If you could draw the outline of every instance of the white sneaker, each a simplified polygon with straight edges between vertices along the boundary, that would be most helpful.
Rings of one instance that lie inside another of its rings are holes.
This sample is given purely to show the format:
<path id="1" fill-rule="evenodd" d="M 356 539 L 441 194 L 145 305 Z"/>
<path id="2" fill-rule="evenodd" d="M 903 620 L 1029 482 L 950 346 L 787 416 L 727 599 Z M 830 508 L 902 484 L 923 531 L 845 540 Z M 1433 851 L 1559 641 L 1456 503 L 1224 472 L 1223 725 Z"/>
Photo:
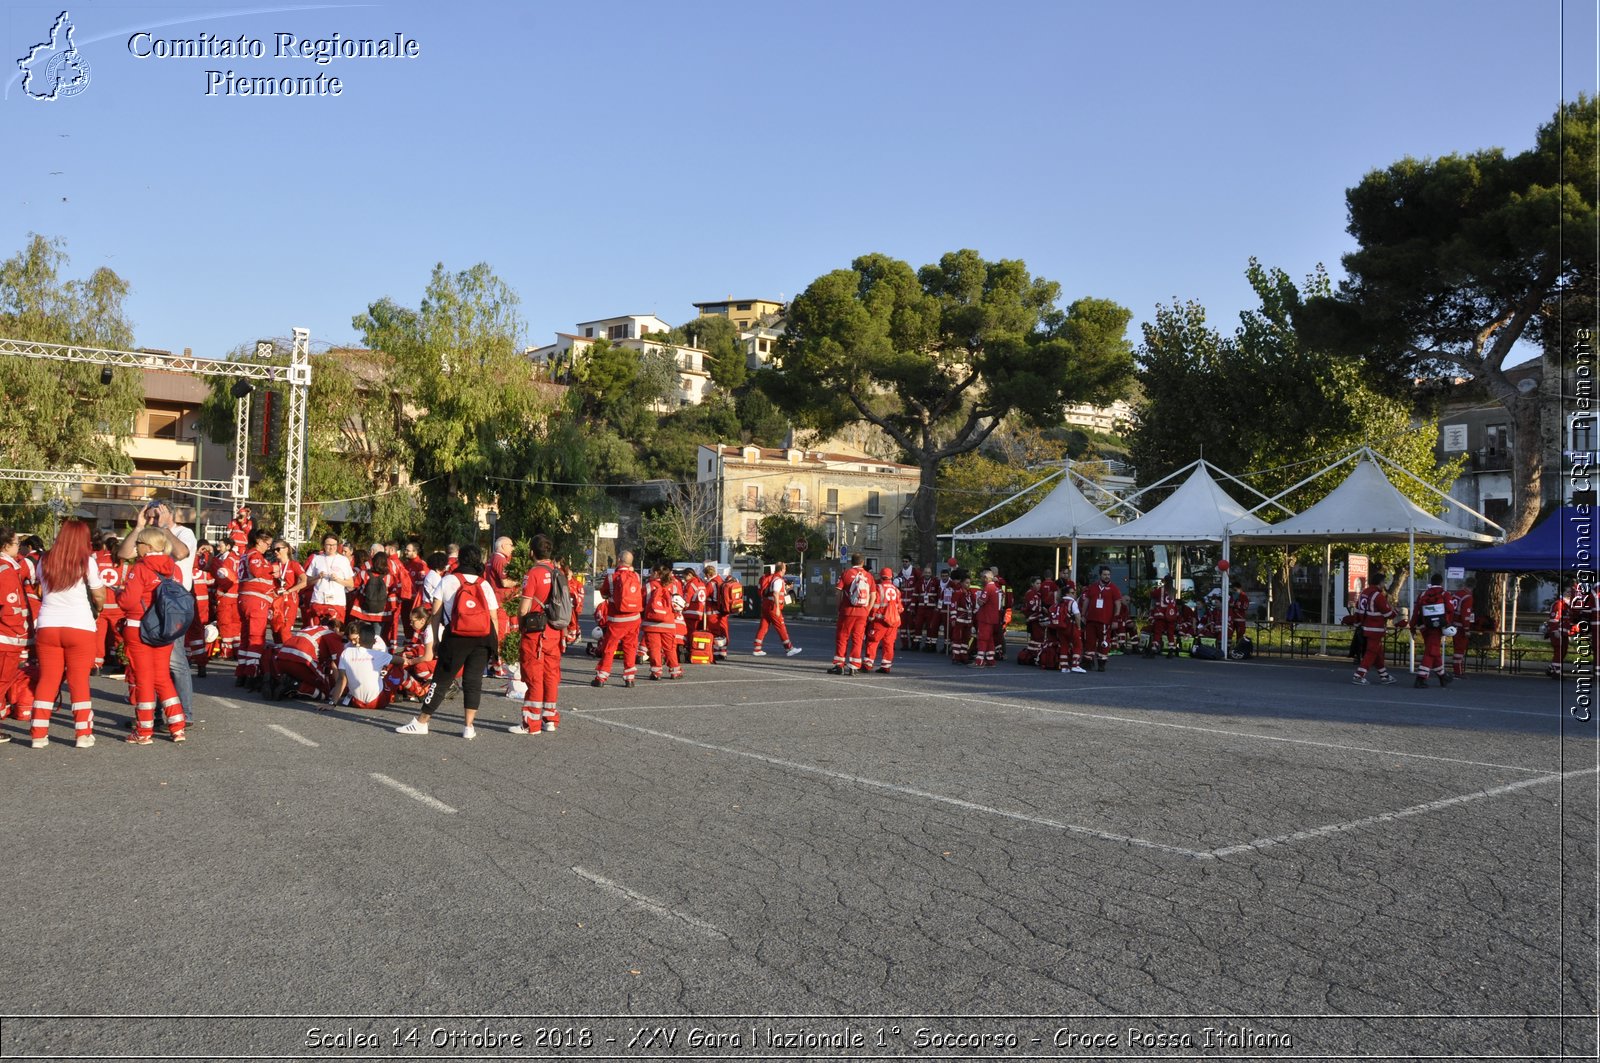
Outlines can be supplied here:
<path id="1" fill-rule="evenodd" d="M 795 656 L 801 653 L 802 651 L 800 647 L 792 647 L 786 651 L 786 656 L 791 657 Z"/>
<path id="2" fill-rule="evenodd" d="M 1086 674 L 1086 670 L 1080 666 L 1074 666 L 1068 670 L 1076 674 Z"/>
<path id="3" fill-rule="evenodd" d="M 83 749 L 93 747 L 95 743 L 95 738 L 93 734 L 88 734 L 78 737 L 75 741 L 75 748 Z"/>
<path id="4" fill-rule="evenodd" d="M 31 739 L 31 748 L 36 749 L 40 749 L 47 748 L 49 744 L 48 738 Z"/>
<path id="5" fill-rule="evenodd" d="M 756 650 L 752 651 L 752 656 L 759 657 L 763 657 L 768 656 L 765 650 Z"/>
<path id="6" fill-rule="evenodd" d="M 536 729 L 531 729 L 520 723 L 512 725 L 508 729 L 508 733 L 519 735 L 536 734 L 540 732 Z"/>
<path id="7" fill-rule="evenodd" d="M 463 739 L 470 740 L 475 739 L 476 735 L 476 731 L 474 726 L 468 725 L 464 727 L 461 735 Z"/>
<path id="8" fill-rule="evenodd" d="M 421 722 L 416 717 L 407 723 L 395 728 L 396 733 L 412 735 L 424 735 L 429 733 L 429 725 Z"/>

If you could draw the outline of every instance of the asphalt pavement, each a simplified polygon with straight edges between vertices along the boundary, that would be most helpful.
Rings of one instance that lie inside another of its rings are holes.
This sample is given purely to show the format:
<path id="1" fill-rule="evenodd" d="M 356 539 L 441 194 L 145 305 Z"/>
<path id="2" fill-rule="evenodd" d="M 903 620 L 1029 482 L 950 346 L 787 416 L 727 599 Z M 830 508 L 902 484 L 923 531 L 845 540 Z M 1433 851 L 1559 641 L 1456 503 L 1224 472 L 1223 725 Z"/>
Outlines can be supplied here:
<path id="1" fill-rule="evenodd" d="M 1546 1056 L 1595 1052 L 1597 748 L 1594 725 L 1572 716 L 1584 690 L 1540 678 L 1474 675 L 1447 688 L 1353 687 L 1345 660 L 1214 662 L 1114 657 L 1105 673 L 1066 676 L 1013 665 L 959 670 L 937 656 L 902 652 L 892 675 L 828 676 L 832 628 L 795 625 L 804 653 L 689 668 L 683 680 L 588 688 L 594 661 L 568 654 L 557 733 L 515 737 L 518 706 L 490 682 L 475 741 L 462 740 L 457 694 L 424 737 L 392 733 L 411 714 L 257 702 L 220 675 L 199 681 L 190 742 L 123 746 L 120 680 L 97 680 L 97 747 L 76 751 L 63 713 L 47 750 L 0 745 L 9 825 L 1 848 L 13 899 L 0 962 L 0 1057 L 593 1058 L 978 1058 L 1166 1056 Z"/>

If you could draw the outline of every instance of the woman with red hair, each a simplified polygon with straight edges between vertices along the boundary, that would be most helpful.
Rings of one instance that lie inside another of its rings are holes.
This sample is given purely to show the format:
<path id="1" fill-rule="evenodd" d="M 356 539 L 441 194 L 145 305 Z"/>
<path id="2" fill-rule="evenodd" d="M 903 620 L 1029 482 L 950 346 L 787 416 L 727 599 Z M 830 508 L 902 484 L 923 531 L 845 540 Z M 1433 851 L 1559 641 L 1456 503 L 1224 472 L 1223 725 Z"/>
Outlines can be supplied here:
<path id="1" fill-rule="evenodd" d="M 90 676 L 96 657 L 97 612 L 106 596 L 98 565 L 91 563 L 92 546 L 88 526 L 77 518 L 64 521 L 52 547 L 43 557 L 40 566 L 41 603 L 35 626 L 39 675 L 35 684 L 31 729 L 31 748 L 46 748 L 51 716 L 64 676 L 71 696 L 76 748 L 88 748 L 94 744 Z"/>
<path id="2" fill-rule="evenodd" d="M 148 525 L 137 531 L 135 546 L 138 560 L 130 571 L 118 600 L 126 616 L 126 645 L 132 666 L 136 717 L 134 733 L 126 739 L 130 744 L 153 745 L 154 716 L 158 698 L 174 743 L 185 741 L 185 716 L 170 673 L 172 645 L 148 646 L 140 637 L 140 624 L 162 577 L 181 579 L 177 565 L 170 556 L 171 546 L 167 534 L 159 527 Z"/>

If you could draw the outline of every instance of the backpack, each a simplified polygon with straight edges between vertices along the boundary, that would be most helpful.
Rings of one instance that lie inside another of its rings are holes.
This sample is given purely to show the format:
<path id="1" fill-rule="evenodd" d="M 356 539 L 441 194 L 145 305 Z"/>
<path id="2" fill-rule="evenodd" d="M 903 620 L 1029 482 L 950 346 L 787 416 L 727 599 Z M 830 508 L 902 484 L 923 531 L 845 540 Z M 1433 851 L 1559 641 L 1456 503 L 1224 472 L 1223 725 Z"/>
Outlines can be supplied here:
<path id="1" fill-rule="evenodd" d="M 1446 610 L 1445 603 L 1441 600 L 1421 603 L 1421 616 L 1422 622 L 1429 630 L 1438 630 L 1443 629 Z"/>
<path id="2" fill-rule="evenodd" d="M 567 628 L 573 619 L 575 608 L 571 590 L 565 577 L 553 565 L 543 564 L 538 566 L 546 569 L 550 575 L 550 589 L 543 607 L 548 626 L 560 630 Z"/>
<path id="3" fill-rule="evenodd" d="M 722 600 L 720 604 L 724 613 L 729 616 L 741 616 L 744 609 L 744 587 L 731 577 L 723 584 L 721 595 Z"/>
<path id="4" fill-rule="evenodd" d="M 141 640 L 146 646 L 158 647 L 171 645 L 184 636 L 194 619 L 195 605 L 192 595 L 176 580 L 163 575 L 153 590 L 150 603 L 141 618 L 139 631 Z"/>
<path id="5" fill-rule="evenodd" d="M 493 614 L 489 607 L 482 577 L 469 582 L 463 577 L 453 604 L 453 610 L 448 630 L 451 635 L 470 638 L 477 638 L 493 634 Z"/>
<path id="6" fill-rule="evenodd" d="M 864 608 L 870 606 L 872 601 L 873 585 L 865 570 L 857 569 L 848 586 L 848 604 L 852 607 Z"/>
<path id="7" fill-rule="evenodd" d="M 645 620 L 650 623 L 657 624 L 671 624 L 676 620 L 669 590 L 664 584 L 657 583 L 652 585 L 648 603 L 645 614 Z"/>
<path id="8" fill-rule="evenodd" d="M 1196 639 L 1191 647 L 1190 655 L 1193 659 L 1202 660 L 1222 660 L 1221 651 L 1215 647 L 1204 643 Z"/>
<path id="9" fill-rule="evenodd" d="M 642 609 L 642 591 L 638 575 L 631 570 L 618 569 L 613 575 L 612 580 L 613 613 L 618 616 L 631 616 L 639 614 Z"/>
<path id="10" fill-rule="evenodd" d="M 388 590 L 385 575 L 377 571 L 372 571 L 368 576 L 362 588 L 361 608 L 364 613 L 371 615 L 381 615 L 386 611 L 388 599 Z"/>
<path id="11" fill-rule="evenodd" d="M 1247 660 L 1253 658 L 1253 642 L 1246 636 L 1242 636 L 1233 642 L 1230 648 L 1230 657 L 1235 660 Z"/>

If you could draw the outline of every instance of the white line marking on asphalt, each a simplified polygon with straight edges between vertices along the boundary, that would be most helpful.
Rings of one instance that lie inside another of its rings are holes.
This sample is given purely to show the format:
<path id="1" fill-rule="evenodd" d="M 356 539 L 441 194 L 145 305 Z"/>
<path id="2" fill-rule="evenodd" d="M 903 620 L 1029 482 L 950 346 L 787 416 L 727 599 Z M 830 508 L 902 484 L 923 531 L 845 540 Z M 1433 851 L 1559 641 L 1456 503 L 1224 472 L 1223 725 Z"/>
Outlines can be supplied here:
<path id="1" fill-rule="evenodd" d="M 723 708 L 763 707 L 799 704 L 829 705 L 843 702 L 905 700 L 921 698 L 921 693 L 892 693 L 873 695 L 820 699 L 813 697 L 809 698 L 751 702 L 726 702 L 710 707 Z M 607 713 L 656 709 L 684 708 L 702 710 L 709 706 L 679 703 L 667 705 L 629 705 L 584 709 L 584 713 Z"/>
<path id="2" fill-rule="evenodd" d="M 1446 808 L 1492 798 L 1534 787 L 1584 776 L 1596 774 L 1600 769 L 1588 769 L 1522 780 L 1500 786 L 1425 803 L 1348 822 L 1332 824 L 1286 834 L 1256 839 L 1245 843 L 1211 850 L 1201 855 L 1218 858 L 1359 829 L 1365 827 L 1426 814 Z"/>
<path id="3" fill-rule="evenodd" d="M 303 745 L 314 748 L 318 747 L 319 743 L 309 739 L 286 727 L 276 724 L 268 724 L 268 728 L 281 734 Z"/>
<path id="4" fill-rule="evenodd" d="M 458 810 L 418 790 L 381 773 L 369 773 L 371 778 L 404 794 L 436 810 L 446 814 L 455 814 Z"/>
<path id="5" fill-rule="evenodd" d="M 703 934 L 729 941 L 729 935 L 715 926 L 688 914 L 672 908 L 608 879 L 575 865 L 571 870 L 580 877 L 610 892 L 615 893 L 655 914 L 680 921 Z"/>
<path id="6" fill-rule="evenodd" d="M 590 716 L 587 712 L 573 713 L 605 725 L 622 728 L 706 750 L 751 759 L 774 766 L 821 776 L 859 786 L 881 790 L 952 806 L 969 811 L 992 815 L 1113 842 L 1195 858 L 1206 857 L 1203 852 L 984 805 L 962 799 L 767 755 L 714 744 L 635 725 Z"/>
<path id="7" fill-rule="evenodd" d="M 1555 777 L 1556 773 L 1547 770 L 1492 762 L 1484 762 L 1434 755 L 1263 734 L 1151 719 L 1137 719 L 1030 704 L 1020 699 L 1007 701 L 957 694 L 923 691 L 920 696 L 953 700 L 974 705 L 988 705 L 1089 719 L 1124 723 L 1147 727 L 1156 727 L 1352 752 L 1361 752 L 1455 764 L 1531 773 L 1546 777 Z M 837 683 L 850 681 L 821 676 L 824 681 Z"/>

